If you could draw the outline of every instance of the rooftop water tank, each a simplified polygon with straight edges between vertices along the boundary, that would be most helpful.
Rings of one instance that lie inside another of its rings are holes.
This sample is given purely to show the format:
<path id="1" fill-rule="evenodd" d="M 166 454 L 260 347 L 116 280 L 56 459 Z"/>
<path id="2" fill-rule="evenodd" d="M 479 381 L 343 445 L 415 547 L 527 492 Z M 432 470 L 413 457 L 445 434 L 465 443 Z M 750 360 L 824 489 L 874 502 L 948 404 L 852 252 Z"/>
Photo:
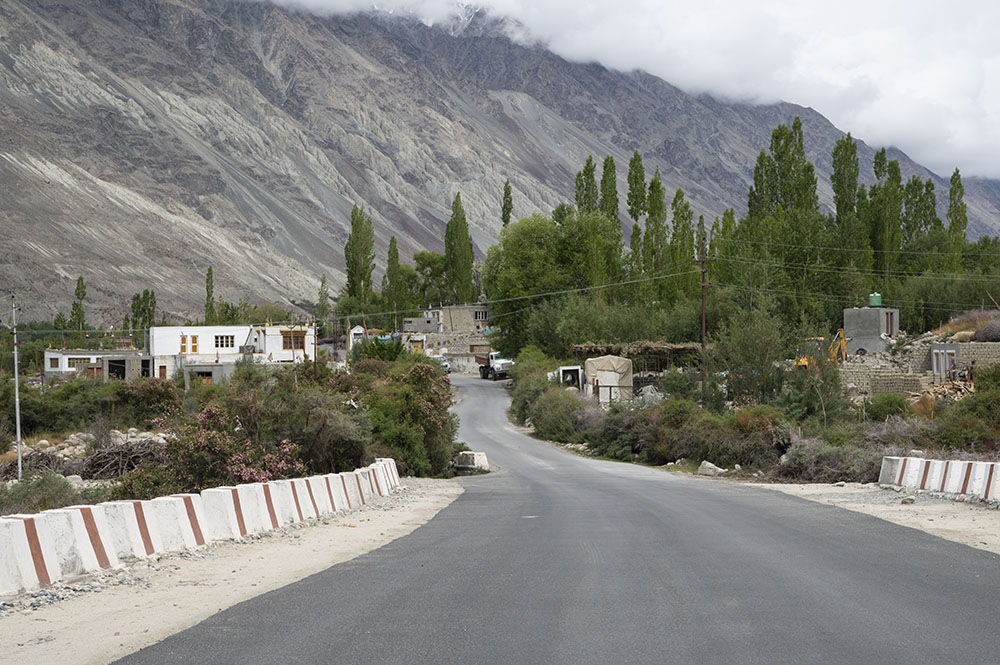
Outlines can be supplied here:
<path id="1" fill-rule="evenodd" d="M 882 307 L 882 295 L 878 292 L 869 294 L 869 307 Z"/>

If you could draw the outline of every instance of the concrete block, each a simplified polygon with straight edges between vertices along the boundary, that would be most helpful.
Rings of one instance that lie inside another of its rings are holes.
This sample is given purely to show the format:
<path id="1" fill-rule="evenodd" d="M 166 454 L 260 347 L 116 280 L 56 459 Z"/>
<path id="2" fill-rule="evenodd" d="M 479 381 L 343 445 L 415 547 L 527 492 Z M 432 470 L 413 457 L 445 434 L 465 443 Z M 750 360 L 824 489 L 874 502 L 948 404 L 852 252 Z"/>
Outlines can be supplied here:
<path id="1" fill-rule="evenodd" d="M 338 479 L 341 484 L 348 510 L 352 510 L 358 508 L 361 504 L 360 494 L 353 475 L 347 472 L 342 472 L 337 474 L 332 474 Z"/>
<path id="2" fill-rule="evenodd" d="M 148 519 L 142 501 L 116 501 L 99 504 L 109 528 L 109 540 L 118 557 L 131 557 L 144 558 L 165 550 L 162 543 L 159 530 L 154 522 Z"/>
<path id="3" fill-rule="evenodd" d="M 969 476 L 971 476 L 972 466 L 972 462 L 958 462 L 952 461 L 949 465 L 947 476 L 945 480 L 944 492 L 956 494 L 965 494 L 963 488 L 967 488 Z"/>
<path id="4" fill-rule="evenodd" d="M 904 458 L 891 456 L 884 456 L 878 482 L 881 484 L 894 485 L 898 484 L 901 477 L 900 470 Z"/>
<path id="5" fill-rule="evenodd" d="M 277 480 L 266 483 L 273 503 L 279 525 L 283 526 L 291 523 L 304 521 L 304 516 L 302 512 L 297 490 L 293 490 L 293 486 L 290 480 Z"/>
<path id="6" fill-rule="evenodd" d="M 479 469 L 489 469 L 489 464 L 486 454 L 482 452 L 464 451 L 457 454 L 453 461 L 454 465 L 458 468 Z"/>
<path id="7" fill-rule="evenodd" d="M 292 489 L 293 495 L 297 502 L 302 520 L 315 519 L 319 513 L 317 504 L 311 488 L 304 478 L 297 478 L 289 480 Z"/>
<path id="8" fill-rule="evenodd" d="M 79 505 L 69 507 L 68 510 L 77 510 L 81 515 L 86 531 L 88 540 L 100 567 L 105 568 L 117 568 L 121 565 L 111 537 L 111 527 L 102 506 Z"/>
<path id="9" fill-rule="evenodd" d="M 43 546 L 33 518 L 29 516 L 18 517 L 10 516 L 0 518 L 0 594 L 10 594 L 37 589 L 61 578 L 62 574 L 52 544 L 48 542 Z"/>
<path id="10" fill-rule="evenodd" d="M 146 516 L 147 521 L 155 524 L 164 552 L 177 552 L 197 547 L 206 543 L 198 521 L 197 538 L 194 528 L 194 524 L 191 518 L 188 503 L 184 501 L 183 496 L 167 496 L 142 502 L 142 508 Z"/>
<path id="11" fill-rule="evenodd" d="M 203 490 L 201 495 L 204 517 L 203 529 L 206 539 L 210 541 L 227 540 L 234 540 L 247 536 L 247 531 L 239 494 L 235 487 L 222 487 Z"/>
<path id="12" fill-rule="evenodd" d="M 901 475 L 901 479 L 896 483 L 904 487 L 916 488 L 919 484 L 924 468 L 925 459 L 916 457 L 906 457 L 906 468 Z"/>
<path id="13" fill-rule="evenodd" d="M 59 577 L 50 580 L 64 579 L 96 571 L 103 567 L 109 567 L 106 556 L 99 562 L 82 517 L 79 511 L 68 509 L 47 510 L 33 515 L 14 515 L 13 517 L 32 521 L 39 543 L 46 560 L 53 556 L 59 570 Z"/>
<path id="14" fill-rule="evenodd" d="M 266 532 L 277 527 L 277 516 L 275 513 L 272 520 L 272 510 L 268 506 L 268 501 L 265 495 L 264 485 L 259 483 L 239 485 L 235 487 L 244 519 L 244 524 L 248 534 L 258 534 Z"/>
<path id="15" fill-rule="evenodd" d="M 1000 492 L 1000 470 L 997 463 L 990 463 L 990 466 L 982 497 L 986 501 L 997 501 L 1000 497 L 997 493 Z"/>
<path id="16" fill-rule="evenodd" d="M 333 497 L 332 490 L 327 484 L 325 476 L 312 476 L 305 479 L 308 485 L 316 507 L 318 516 L 330 515 L 334 513 L 333 504 Z"/>

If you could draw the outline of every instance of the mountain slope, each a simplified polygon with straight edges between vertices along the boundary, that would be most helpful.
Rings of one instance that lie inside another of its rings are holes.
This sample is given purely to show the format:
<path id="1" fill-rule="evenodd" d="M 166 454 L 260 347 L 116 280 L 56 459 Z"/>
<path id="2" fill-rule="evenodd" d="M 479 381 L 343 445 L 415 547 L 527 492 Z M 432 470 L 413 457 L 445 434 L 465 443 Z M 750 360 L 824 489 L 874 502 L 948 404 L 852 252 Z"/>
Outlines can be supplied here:
<path id="1" fill-rule="evenodd" d="M 755 107 L 688 95 L 655 77 L 565 61 L 540 47 L 519 45 L 502 35 L 502 23 L 477 13 L 449 26 L 429 27 L 412 18 L 377 15 L 318 17 L 265 4 L 224 0 L 9 0 L 0 6 L 0 221 L 0 278 L 26 302 L 27 316 L 50 317 L 70 301 L 76 275 L 86 276 L 91 320 L 119 321 L 132 292 L 154 287 L 162 308 L 179 318 L 199 312 L 203 297 L 203 273 L 213 264 L 218 295 L 232 300 L 248 290 L 256 298 L 285 302 L 314 299 L 320 273 L 340 285 L 350 207 L 364 203 L 376 220 L 376 253 L 381 264 L 390 235 L 397 235 L 403 259 L 419 248 L 441 249 L 452 197 L 461 190 L 478 253 L 483 254 L 499 230 L 499 193 L 505 177 L 513 183 L 517 217 L 572 199 L 573 176 L 588 155 L 615 155 L 622 186 L 628 157 L 638 148 L 650 173 L 658 165 L 669 190 L 681 186 L 697 211 L 711 218 L 728 206 L 743 207 L 754 160 L 776 124 L 803 116 L 808 150 L 817 167 L 823 201 L 829 205 L 830 149 L 841 133 L 816 112 L 790 104 Z M 967 181 L 972 234 L 994 231 L 1000 198 L 996 181 Z M 898 153 L 904 175 L 929 173 Z M 947 182 L 937 178 L 939 199 L 946 198 Z M 874 151 L 861 145 L 863 166 Z"/>

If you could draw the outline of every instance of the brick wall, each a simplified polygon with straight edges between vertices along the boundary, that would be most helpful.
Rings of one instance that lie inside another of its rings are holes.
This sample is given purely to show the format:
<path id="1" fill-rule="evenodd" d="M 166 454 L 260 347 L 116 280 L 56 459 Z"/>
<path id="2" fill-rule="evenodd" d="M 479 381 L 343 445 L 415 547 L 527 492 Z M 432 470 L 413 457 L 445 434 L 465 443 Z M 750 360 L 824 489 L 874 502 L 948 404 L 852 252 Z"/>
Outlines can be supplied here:
<path id="1" fill-rule="evenodd" d="M 990 367 L 1000 364 L 1000 342 L 967 342 L 958 344 L 959 351 L 957 355 L 957 363 L 960 369 L 965 368 L 970 366 L 972 361 L 975 360 L 977 369 Z"/>

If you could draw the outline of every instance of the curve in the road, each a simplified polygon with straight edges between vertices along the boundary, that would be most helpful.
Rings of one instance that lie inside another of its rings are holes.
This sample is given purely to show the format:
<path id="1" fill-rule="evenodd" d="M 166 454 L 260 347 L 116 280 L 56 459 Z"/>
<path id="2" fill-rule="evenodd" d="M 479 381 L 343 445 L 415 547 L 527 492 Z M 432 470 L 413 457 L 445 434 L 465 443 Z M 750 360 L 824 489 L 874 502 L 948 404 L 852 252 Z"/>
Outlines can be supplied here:
<path id="1" fill-rule="evenodd" d="M 507 395 L 500 384 L 455 376 L 459 392 L 460 438 L 500 467 L 499 472 L 461 479 L 466 493 L 426 525 L 380 549 L 289 586 L 228 609 L 198 625 L 124 659 L 120 663 L 369 663 L 373 664 L 566 663 L 670 663 L 743 664 L 1000 662 L 997 609 L 1000 592 L 999 557 L 862 515 L 765 490 L 669 474 L 643 467 L 581 458 L 518 433 L 506 420 Z"/>

